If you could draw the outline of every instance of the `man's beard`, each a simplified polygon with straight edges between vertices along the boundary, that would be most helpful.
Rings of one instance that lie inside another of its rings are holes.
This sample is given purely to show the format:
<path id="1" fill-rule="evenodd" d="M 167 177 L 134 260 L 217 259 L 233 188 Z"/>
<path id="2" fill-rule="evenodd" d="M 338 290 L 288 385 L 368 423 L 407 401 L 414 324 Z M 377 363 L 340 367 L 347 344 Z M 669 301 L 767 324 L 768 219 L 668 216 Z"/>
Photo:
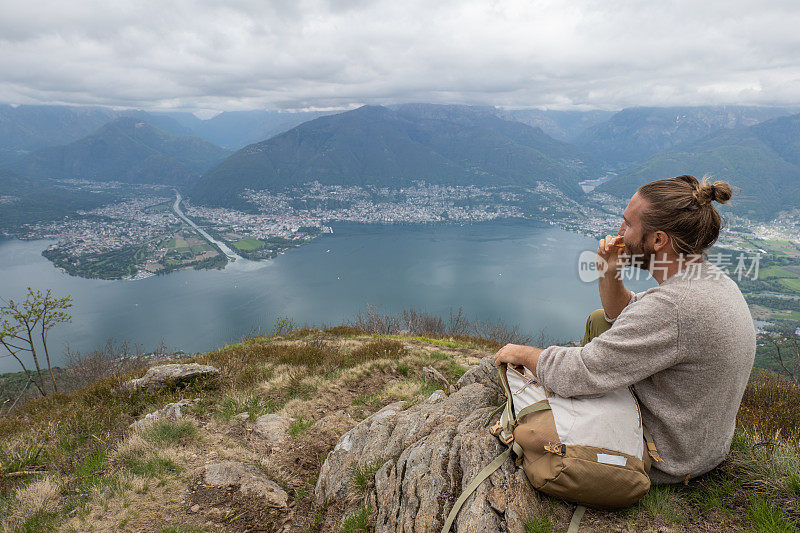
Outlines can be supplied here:
<path id="1" fill-rule="evenodd" d="M 629 258 L 628 260 L 630 265 L 649 271 L 651 263 L 655 256 L 655 250 L 647 246 L 644 234 L 636 245 L 631 245 L 625 242 L 625 250 Z"/>

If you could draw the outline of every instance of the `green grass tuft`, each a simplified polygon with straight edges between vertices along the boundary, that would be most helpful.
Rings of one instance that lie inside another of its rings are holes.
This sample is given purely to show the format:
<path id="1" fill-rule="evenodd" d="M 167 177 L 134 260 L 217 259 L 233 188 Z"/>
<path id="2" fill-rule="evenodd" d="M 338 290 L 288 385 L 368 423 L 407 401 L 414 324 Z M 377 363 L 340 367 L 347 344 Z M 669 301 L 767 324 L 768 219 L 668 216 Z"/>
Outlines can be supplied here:
<path id="1" fill-rule="evenodd" d="M 544 517 L 532 517 L 526 520 L 524 524 L 524 529 L 525 533 L 556 533 L 556 525 L 546 516 Z"/>
<path id="2" fill-rule="evenodd" d="M 355 398 L 352 403 L 354 405 L 362 405 L 376 407 L 380 406 L 382 402 L 381 396 L 374 394 L 368 394 L 366 395 L 360 395 Z"/>
<path id="3" fill-rule="evenodd" d="M 682 522 L 685 518 L 684 513 L 687 507 L 686 502 L 682 499 L 677 491 L 674 487 L 668 485 L 664 486 L 654 485 L 639 503 L 635 507 L 631 508 L 631 512 L 636 513 L 642 512 L 654 518 L 660 519 L 670 523 Z"/>
<path id="4" fill-rule="evenodd" d="M 189 442 L 196 441 L 199 437 L 198 429 L 190 420 L 172 420 L 162 419 L 154 422 L 145 427 L 142 431 L 142 435 L 145 440 L 154 444 L 162 446 L 168 446 L 180 444 L 185 444 Z"/>
<path id="5" fill-rule="evenodd" d="M 371 520 L 372 510 L 370 506 L 365 506 L 345 518 L 340 529 L 340 533 L 357 533 L 370 531 L 371 526 Z"/>
<path id="6" fill-rule="evenodd" d="M 368 463 L 364 465 L 356 465 L 351 473 L 350 479 L 351 485 L 355 493 L 364 495 L 374 478 L 374 475 L 384 463 L 383 461 L 375 461 L 377 462 Z"/>
<path id="7" fill-rule="evenodd" d="M 754 525 L 754 530 L 759 532 L 778 533 L 792 533 L 797 531 L 797 525 L 792 523 L 783 511 L 776 508 L 763 496 L 756 496 L 751 498 L 750 504 L 748 508 L 748 513 Z"/>
<path id="8" fill-rule="evenodd" d="M 289 430 L 289 434 L 294 437 L 304 434 L 314 423 L 312 420 L 307 421 L 300 417 L 299 418 L 290 424 Z"/>
<path id="9" fill-rule="evenodd" d="M 795 497 L 800 503 L 800 474 L 795 472 L 790 474 L 787 481 L 787 486 L 789 490 Z"/>
<path id="10" fill-rule="evenodd" d="M 121 458 L 122 466 L 132 474 L 144 477 L 159 477 L 166 473 L 177 472 L 179 468 L 171 459 L 161 457 L 156 455 L 152 455 L 148 457 L 143 457 L 132 454 Z"/>
<path id="11" fill-rule="evenodd" d="M 687 497 L 701 512 L 705 514 L 715 510 L 726 510 L 733 501 L 737 492 L 740 488 L 740 485 L 734 478 L 727 474 L 719 475 L 695 481 L 692 490 L 685 493 Z"/>
<path id="12" fill-rule="evenodd" d="M 42 453 L 44 446 L 35 442 L 31 442 L 10 447 L 0 443 L 0 471 L 6 474 L 31 470 L 33 468 L 40 465 L 46 459 Z"/>
<path id="13" fill-rule="evenodd" d="M 42 533 L 54 531 L 59 521 L 60 516 L 57 512 L 40 509 L 23 521 L 16 530 L 20 533 Z"/>

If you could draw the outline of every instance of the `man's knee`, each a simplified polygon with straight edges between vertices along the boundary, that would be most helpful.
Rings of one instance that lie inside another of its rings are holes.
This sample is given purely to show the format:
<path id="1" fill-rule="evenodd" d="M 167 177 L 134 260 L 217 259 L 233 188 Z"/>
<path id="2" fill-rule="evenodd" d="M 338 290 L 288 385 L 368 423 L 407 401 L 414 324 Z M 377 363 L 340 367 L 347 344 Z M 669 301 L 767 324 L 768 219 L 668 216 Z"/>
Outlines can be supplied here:
<path id="1" fill-rule="evenodd" d="M 592 312 L 587 319 L 585 335 L 581 345 L 585 345 L 595 337 L 610 329 L 612 324 L 605 319 L 604 309 L 600 308 Z"/>
<path id="2" fill-rule="evenodd" d="M 610 327 L 610 323 L 605 319 L 605 314 L 604 309 L 600 308 L 595 310 L 588 316 L 587 323 L 587 328 L 594 330 Z"/>

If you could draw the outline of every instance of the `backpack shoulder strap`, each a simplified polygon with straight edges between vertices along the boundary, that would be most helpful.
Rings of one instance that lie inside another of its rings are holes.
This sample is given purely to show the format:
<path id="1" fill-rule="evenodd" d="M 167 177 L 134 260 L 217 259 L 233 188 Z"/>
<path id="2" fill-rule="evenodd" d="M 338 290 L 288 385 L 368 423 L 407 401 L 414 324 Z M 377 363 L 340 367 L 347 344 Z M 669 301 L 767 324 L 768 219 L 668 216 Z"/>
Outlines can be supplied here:
<path id="1" fill-rule="evenodd" d="M 464 490 L 454 504 L 440 533 L 449 533 L 453 523 L 460 509 L 466 500 L 477 488 L 481 483 L 495 471 L 500 468 L 505 461 L 510 457 L 511 452 L 511 448 L 508 448 L 488 465 L 482 469 L 476 477 Z"/>
<path id="2" fill-rule="evenodd" d="M 578 505 L 575 510 L 573 514 L 569 525 L 566 533 L 578 533 L 581 520 L 586 509 L 586 507 L 582 505 Z"/>
<path id="3" fill-rule="evenodd" d="M 510 456 L 512 452 L 518 457 L 522 458 L 522 449 L 513 439 L 513 433 L 517 420 L 530 413 L 551 409 L 548 401 L 543 401 L 524 407 L 515 417 L 512 396 L 506 374 L 506 365 L 502 365 L 499 370 L 500 381 L 507 398 L 507 402 L 500 419 L 491 432 L 509 447 L 488 465 L 484 467 L 463 491 L 452 507 L 442 529 L 442 533 L 448 533 L 458 513 L 468 497 L 474 492 L 481 483 L 500 467 Z"/>

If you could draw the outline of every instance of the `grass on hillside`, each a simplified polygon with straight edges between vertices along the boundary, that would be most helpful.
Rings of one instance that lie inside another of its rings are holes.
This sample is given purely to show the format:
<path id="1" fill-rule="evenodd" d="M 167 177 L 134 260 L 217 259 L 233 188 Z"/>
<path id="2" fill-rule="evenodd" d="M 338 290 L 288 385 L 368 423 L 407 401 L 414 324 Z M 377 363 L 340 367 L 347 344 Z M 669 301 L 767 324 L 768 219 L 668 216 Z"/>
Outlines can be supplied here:
<path id="1" fill-rule="evenodd" d="M 310 444 L 318 414 L 308 411 L 317 397 L 334 385 L 339 392 L 330 398 L 357 420 L 398 399 L 420 401 L 439 386 L 423 380 L 421 366 L 434 366 L 453 383 L 479 356 L 489 354 L 499 343 L 471 337 L 434 339 L 420 336 L 374 336 L 350 325 L 324 330 L 283 331 L 276 337 L 259 337 L 196 357 L 195 361 L 220 368 L 221 378 L 180 390 L 169 390 L 152 394 L 124 389 L 121 383 L 143 371 L 108 377 L 70 395 L 53 395 L 33 401 L 0 420 L 0 522 L 4 531 L 49 531 L 66 524 L 91 524 L 93 520 L 116 520 L 114 528 L 133 528 L 138 517 L 123 507 L 138 498 L 168 501 L 189 482 L 185 455 L 201 453 L 220 445 L 219 437 L 204 427 L 234 428 L 233 416 L 243 413 L 252 421 L 265 413 L 282 412 L 295 417 L 286 435 L 299 451 Z M 641 503 L 629 510 L 614 512 L 592 511 L 588 523 L 621 524 L 633 530 L 643 525 L 690 527 L 699 523 L 730 530 L 791 531 L 800 521 L 800 387 L 770 373 L 754 377 L 746 391 L 730 456 L 721 467 L 684 487 L 654 487 Z M 328 531 L 333 524 L 342 531 L 366 531 L 373 526 L 374 509 L 367 504 L 331 519 L 331 510 L 313 505 L 313 488 L 324 456 L 313 453 L 301 475 L 289 467 L 271 467 L 270 476 L 294 495 L 295 513 L 310 531 Z M 141 431 L 131 431 L 128 424 L 169 402 L 188 397 L 202 398 L 191 417 L 177 421 L 161 421 Z M 350 474 L 353 493 L 363 495 L 371 489 L 379 464 L 365 464 Z M 529 519 L 525 531 L 562 530 L 562 513 Z M 159 524 L 164 531 L 192 531 L 202 523 Z M 120 505 L 119 517 L 103 518 L 102 509 Z M 552 500 L 553 510 L 568 508 Z"/>

